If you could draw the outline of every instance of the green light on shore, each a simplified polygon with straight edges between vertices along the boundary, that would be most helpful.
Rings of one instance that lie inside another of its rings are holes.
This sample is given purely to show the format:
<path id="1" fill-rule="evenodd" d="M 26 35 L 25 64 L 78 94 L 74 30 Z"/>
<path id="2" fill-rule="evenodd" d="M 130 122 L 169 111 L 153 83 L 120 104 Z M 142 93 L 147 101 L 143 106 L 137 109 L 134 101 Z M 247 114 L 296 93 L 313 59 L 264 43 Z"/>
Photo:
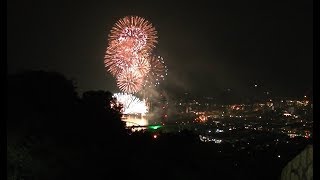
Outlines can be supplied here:
<path id="1" fill-rule="evenodd" d="M 154 130 L 158 129 L 162 127 L 161 125 L 152 125 L 148 126 L 149 129 L 153 129 Z"/>

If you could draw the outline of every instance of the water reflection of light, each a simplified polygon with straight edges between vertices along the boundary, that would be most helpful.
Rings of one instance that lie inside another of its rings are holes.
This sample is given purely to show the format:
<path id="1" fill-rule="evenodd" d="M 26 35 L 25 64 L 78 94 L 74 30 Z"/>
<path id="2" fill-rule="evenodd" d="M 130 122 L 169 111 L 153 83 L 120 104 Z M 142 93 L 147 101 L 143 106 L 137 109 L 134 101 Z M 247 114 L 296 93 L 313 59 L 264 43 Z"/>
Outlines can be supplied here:
<path id="1" fill-rule="evenodd" d="M 125 115 L 122 119 L 122 121 L 126 122 L 126 127 L 139 126 L 146 126 L 148 125 L 148 121 L 144 116 L 140 115 L 135 115 L 129 114 L 131 115 Z"/>
<path id="2" fill-rule="evenodd" d="M 146 130 L 148 128 L 146 127 L 132 127 L 131 130 L 131 132 L 142 131 Z"/>

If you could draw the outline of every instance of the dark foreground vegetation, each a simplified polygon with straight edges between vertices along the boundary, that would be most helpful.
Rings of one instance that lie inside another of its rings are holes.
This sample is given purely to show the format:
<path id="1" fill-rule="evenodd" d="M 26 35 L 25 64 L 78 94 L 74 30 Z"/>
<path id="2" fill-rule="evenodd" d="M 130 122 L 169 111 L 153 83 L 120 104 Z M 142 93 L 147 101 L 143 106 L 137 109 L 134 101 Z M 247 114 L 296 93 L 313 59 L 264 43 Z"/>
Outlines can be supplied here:
<path id="1" fill-rule="evenodd" d="M 7 171 L 8 179 L 31 179 L 35 180 L 42 179 L 92 179 L 96 180 L 132 178 L 137 179 L 153 178 L 160 179 L 215 179 L 278 179 L 285 164 L 301 151 L 306 144 L 301 144 L 294 149 L 288 146 L 281 148 L 269 148 L 269 150 L 256 152 L 248 150 L 239 151 L 233 150 L 232 146 L 225 144 L 202 143 L 197 136 L 191 132 L 186 131 L 175 134 L 158 134 L 157 138 L 153 138 L 154 132 L 135 133 L 131 134 L 127 132 L 120 118 L 119 108 L 110 108 L 110 102 L 114 100 L 110 92 L 100 91 L 87 91 L 81 97 L 76 94 L 74 83 L 61 75 L 53 72 L 32 71 L 8 76 L 8 108 L 7 131 Z M 277 158 L 276 153 L 288 154 L 283 158 Z"/>

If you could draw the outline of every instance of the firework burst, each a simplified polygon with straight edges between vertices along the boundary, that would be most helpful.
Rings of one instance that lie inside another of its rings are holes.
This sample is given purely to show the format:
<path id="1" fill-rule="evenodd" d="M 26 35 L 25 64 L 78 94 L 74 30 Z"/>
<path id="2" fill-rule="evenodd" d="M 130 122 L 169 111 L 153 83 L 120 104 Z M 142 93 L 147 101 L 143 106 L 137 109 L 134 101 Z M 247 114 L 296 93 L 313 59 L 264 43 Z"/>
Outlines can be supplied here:
<path id="1" fill-rule="evenodd" d="M 160 56 L 151 56 L 151 52 L 157 42 L 157 33 L 153 25 L 143 18 L 136 16 L 127 16 L 117 21 L 111 30 L 109 36 L 109 43 L 106 52 L 104 63 L 106 68 L 117 80 L 117 84 L 120 90 L 127 93 L 135 93 L 141 90 L 143 86 L 158 85 L 160 80 L 163 80 L 166 73 L 166 67 L 163 60 Z"/>
<path id="2" fill-rule="evenodd" d="M 137 92 L 142 88 L 143 84 L 143 76 L 142 76 L 138 73 L 129 69 L 125 69 L 118 77 L 117 75 L 117 84 L 120 90 L 124 92 L 131 93 L 135 93 Z"/>
<path id="3" fill-rule="evenodd" d="M 136 68 L 136 69 L 140 75 L 144 77 L 145 76 L 149 73 L 151 66 L 148 59 L 146 58 L 141 58 L 137 60 L 135 64 L 134 68 Z"/>
<path id="4" fill-rule="evenodd" d="M 162 57 L 160 56 L 152 56 L 150 59 L 150 70 L 146 77 L 144 85 L 146 87 L 156 86 L 159 85 L 161 80 L 165 80 L 164 79 L 167 74 L 167 68 Z"/>
<path id="5" fill-rule="evenodd" d="M 135 96 L 131 94 L 123 93 L 116 93 L 112 96 L 115 98 L 116 98 L 118 103 L 122 104 L 123 109 L 122 110 L 124 114 L 128 114 L 141 113 L 143 116 L 146 112 L 147 114 L 148 109 L 146 105 L 145 101 L 141 101 L 140 99 Z"/>
<path id="6" fill-rule="evenodd" d="M 132 46 L 132 50 L 137 51 L 144 49 L 150 50 L 155 47 L 155 45 L 157 42 L 157 37 L 156 35 L 157 33 L 153 25 L 143 18 L 136 16 L 128 16 L 119 20 L 112 29 L 110 34 L 109 35 L 109 41 L 115 41 L 119 43 L 126 43 L 130 42 L 131 46 Z"/>

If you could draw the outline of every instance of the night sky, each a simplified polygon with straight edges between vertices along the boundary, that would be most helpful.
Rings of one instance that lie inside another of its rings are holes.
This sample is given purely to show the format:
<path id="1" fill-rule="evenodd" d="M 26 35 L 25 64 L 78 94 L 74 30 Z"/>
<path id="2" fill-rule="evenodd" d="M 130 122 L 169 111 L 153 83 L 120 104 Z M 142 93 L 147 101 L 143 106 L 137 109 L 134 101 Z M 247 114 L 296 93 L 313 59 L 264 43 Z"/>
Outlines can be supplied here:
<path id="1" fill-rule="evenodd" d="M 35 1 L 9 0 L 7 14 L 7 42 L 8 72 L 13 73 L 25 70 L 47 70 L 60 72 L 70 79 L 76 80 L 79 92 L 102 89 L 117 92 L 116 81 L 104 68 L 104 56 L 107 45 L 107 37 L 111 28 L 118 19 L 128 15 L 136 15 L 144 17 L 152 23 L 158 32 L 158 43 L 155 52 L 163 57 L 169 69 L 167 78 L 163 85 L 169 92 L 180 93 L 187 91 L 197 95 L 214 96 L 228 88 L 234 90 L 240 95 L 249 95 L 249 90 L 256 82 L 262 90 L 270 91 L 276 96 L 301 96 L 312 91 L 313 47 L 313 9 L 312 0 L 308 0 L 248 1 L 193 1 L 180 3 L 173 1 L 113 1 L 88 1 L 84 2 L 72 1 Z"/>

